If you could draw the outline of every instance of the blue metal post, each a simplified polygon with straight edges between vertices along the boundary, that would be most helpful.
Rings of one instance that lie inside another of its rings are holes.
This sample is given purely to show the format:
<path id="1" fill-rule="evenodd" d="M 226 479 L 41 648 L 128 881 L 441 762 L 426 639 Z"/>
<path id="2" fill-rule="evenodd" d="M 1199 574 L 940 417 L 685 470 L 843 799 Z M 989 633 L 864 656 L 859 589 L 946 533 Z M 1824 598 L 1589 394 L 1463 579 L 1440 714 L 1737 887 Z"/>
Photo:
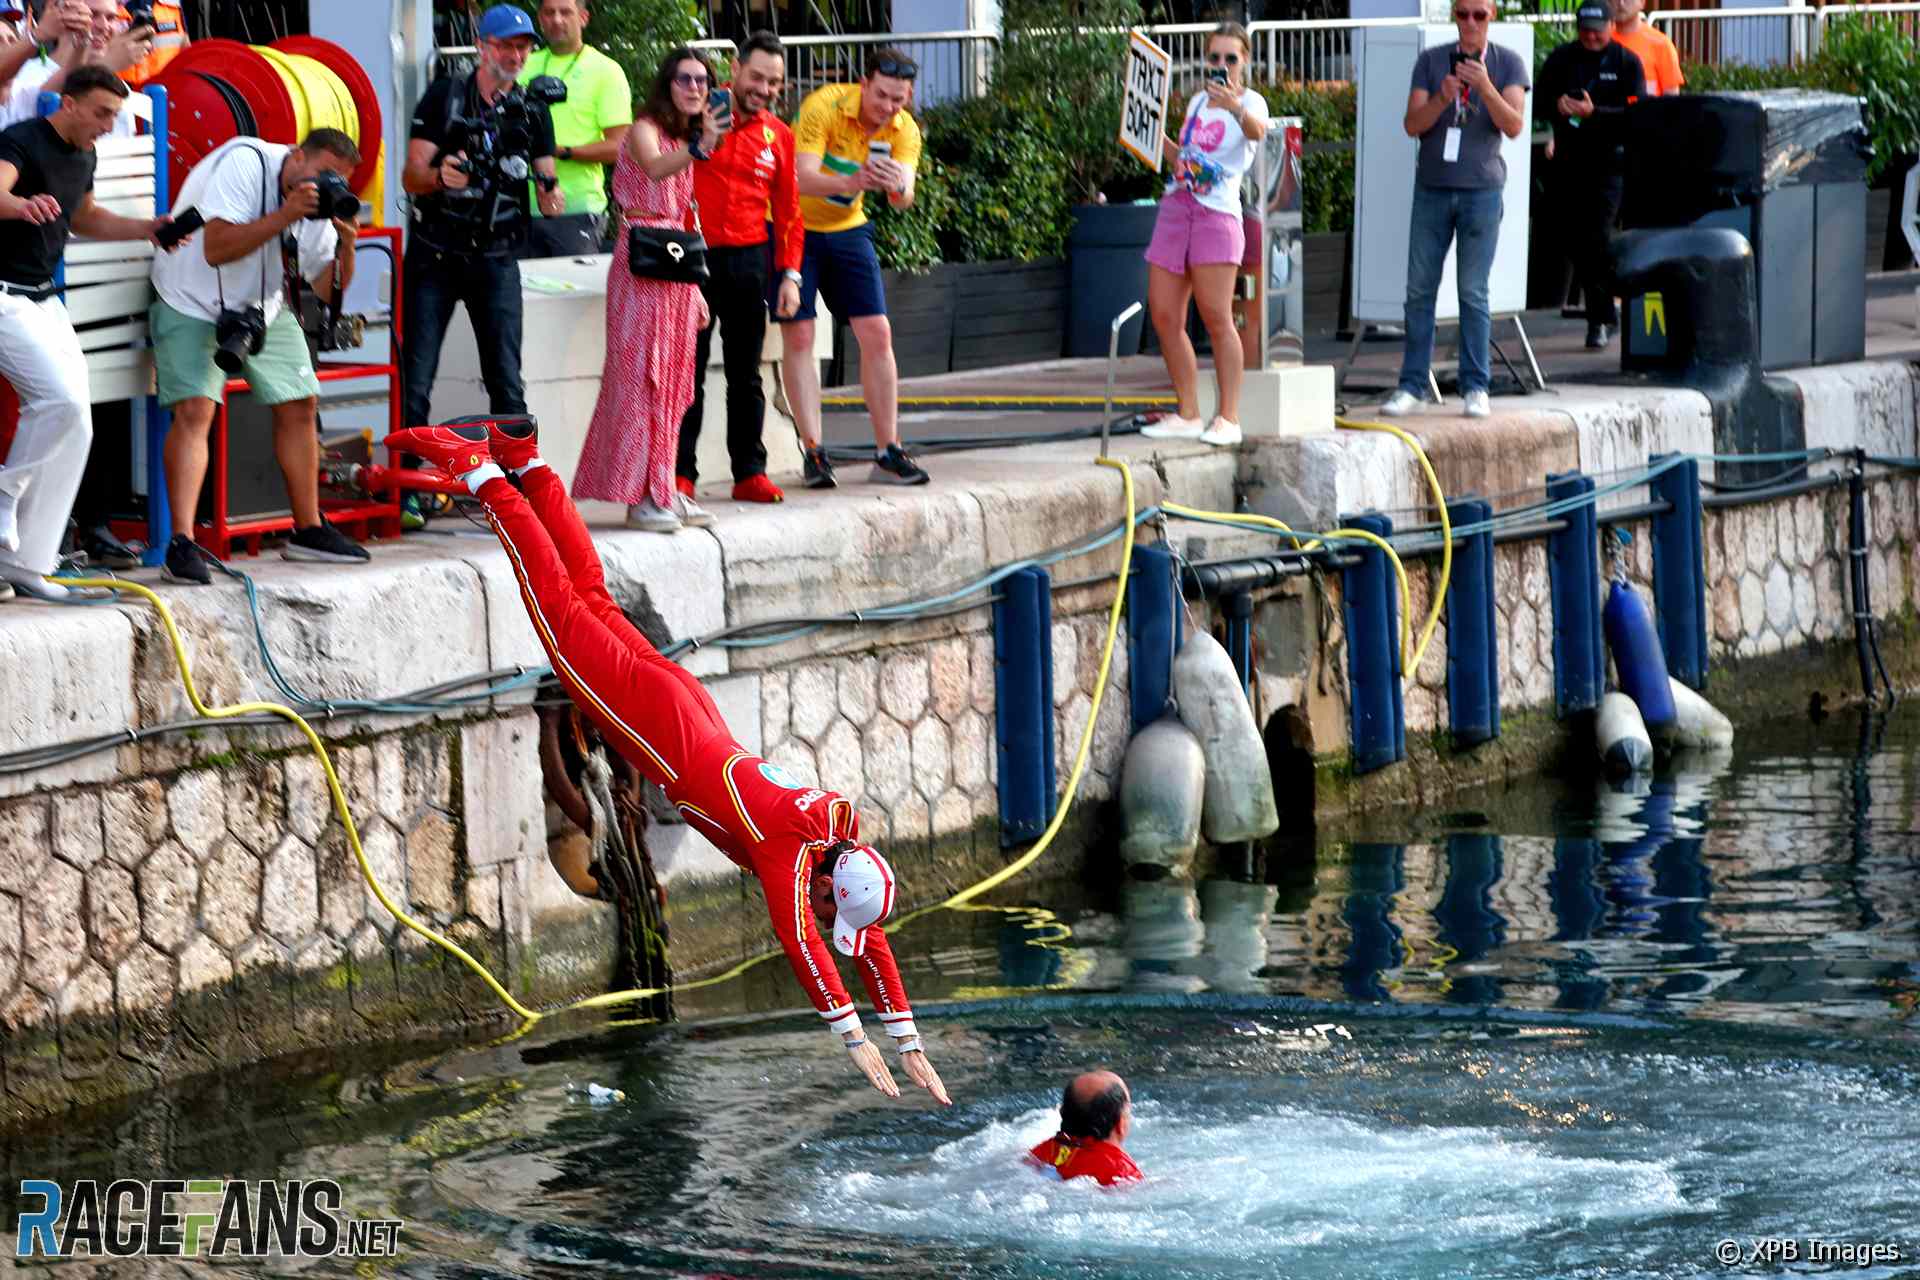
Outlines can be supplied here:
<path id="1" fill-rule="evenodd" d="M 1130 697 L 1133 728 L 1136 732 L 1159 718 L 1171 703 L 1171 664 L 1183 637 L 1183 613 L 1177 562 L 1170 549 L 1163 544 L 1137 545 L 1133 554 L 1132 576 L 1127 586 L 1127 609 Z"/>
<path id="2" fill-rule="evenodd" d="M 1456 747 L 1465 749 L 1487 741 L 1500 734 L 1500 701 L 1494 585 L 1494 550 L 1490 528 L 1455 541 L 1453 567 L 1447 597 L 1448 695 L 1452 736 Z M 1455 527 L 1484 524 L 1491 518 L 1491 504 L 1483 500 L 1463 500 L 1448 504 L 1448 517 Z"/>
<path id="3" fill-rule="evenodd" d="M 1052 818 L 1055 800 L 1056 770 L 1053 715 L 1050 576 L 1043 568 L 1026 568 L 1003 579 L 993 612 L 996 665 L 996 723 L 1002 846 L 1038 838 Z"/>
<path id="4" fill-rule="evenodd" d="M 1382 551 L 1370 545 L 1356 550 L 1361 562 L 1343 573 L 1343 590 L 1351 689 L 1352 765 L 1355 773 L 1370 772 L 1405 758 L 1399 638 L 1397 581 Z M 1387 516 L 1344 516 L 1342 524 L 1390 538 L 1393 524 Z"/>
<path id="5" fill-rule="evenodd" d="M 163 461 L 164 445 L 171 419 L 170 411 L 160 405 L 156 396 L 148 395 L 146 405 L 148 545 L 142 561 L 149 566 L 161 564 L 171 532 L 170 504 Z M 156 216 L 170 210 L 172 203 L 170 165 L 171 160 L 168 95 L 164 87 L 152 86 L 144 90 L 153 102 L 152 127 L 154 142 Z"/>
<path id="6" fill-rule="evenodd" d="M 1653 580 L 1656 627 L 1671 675 L 1695 690 L 1704 687 L 1708 669 L 1708 647 L 1703 512 L 1698 461 L 1689 457 L 1651 481 L 1651 495 L 1669 502 L 1671 510 L 1652 519 Z M 1672 455 L 1653 455 L 1650 462 L 1659 463 Z"/>
<path id="7" fill-rule="evenodd" d="M 1596 707 L 1604 693 L 1606 654 L 1602 631 L 1597 520 L 1593 505 L 1588 503 L 1562 515 L 1563 529 L 1549 536 L 1549 562 L 1553 616 L 1554 677 L 1557 711 L 1562 716 Z M 1595 482 L 1577 471 L 1547 476 L 1546 495 L 1552 501 L 1592 494 Z"/>
<path id="8" fill-rule="evenodd" d="M 1223 602 L 1227 621 L 1227 649 L 1240 678 L 1243 694 L 1250 694 L 1251 677 L 1253 672 L 1252 641 L 1252 628 L 1253 604 L 1251 593 L 1247 591 L 1236 591 L 1227 596 Z"/>

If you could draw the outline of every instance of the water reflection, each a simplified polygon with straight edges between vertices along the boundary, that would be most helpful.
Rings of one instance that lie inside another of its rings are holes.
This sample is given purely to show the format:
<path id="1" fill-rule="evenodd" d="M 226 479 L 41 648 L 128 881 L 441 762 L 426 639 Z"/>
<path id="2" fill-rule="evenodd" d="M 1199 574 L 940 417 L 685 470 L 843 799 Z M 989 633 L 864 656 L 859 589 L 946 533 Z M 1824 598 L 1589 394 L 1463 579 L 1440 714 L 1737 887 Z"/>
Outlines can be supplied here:
<path id="1" fill-rule="evenodd" d="M 1414 839 L 1283 849 L 1209 880 L 1127 884 L 1122 891 L 1119 987 L 1140 992 L 1257 991 L 1334 999 L 1691 1013 L 1750 1020 L 1908 1017 L 1920 999 L 1920 959 L 1913 905 L 1920 869 L 1915 853 L 1914 734 L 1910 726 L 1890 752 L 1875 721 L 1854 741 L 1776 753 L 1685 753 L 1658 774 L 1619 784 L 1509 792 L 1497 817 L 1465 815 L 1479 825 Z"/>

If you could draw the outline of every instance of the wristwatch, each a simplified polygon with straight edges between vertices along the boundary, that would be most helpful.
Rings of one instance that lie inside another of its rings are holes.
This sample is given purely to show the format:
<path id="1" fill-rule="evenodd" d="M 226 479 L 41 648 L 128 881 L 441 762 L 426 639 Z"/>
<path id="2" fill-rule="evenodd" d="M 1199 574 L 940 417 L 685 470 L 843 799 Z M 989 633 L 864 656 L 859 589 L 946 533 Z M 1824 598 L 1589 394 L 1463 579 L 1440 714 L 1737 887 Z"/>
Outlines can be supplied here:
<path id="1" fill-rule="evenodd" d="M 792 269 L 785 269 L 782 274 L 783 280 L 792 282 L 796 284 L 802 283 L 803 277 L 800 271 Z"/>
<path id="2" fill-rule="evenodd" d="M 570 160 L 573 158 L 574 148 L 570 146 L 563 146 L 557 149 L 556 155 L 558 159 L 565 160 Z"/>

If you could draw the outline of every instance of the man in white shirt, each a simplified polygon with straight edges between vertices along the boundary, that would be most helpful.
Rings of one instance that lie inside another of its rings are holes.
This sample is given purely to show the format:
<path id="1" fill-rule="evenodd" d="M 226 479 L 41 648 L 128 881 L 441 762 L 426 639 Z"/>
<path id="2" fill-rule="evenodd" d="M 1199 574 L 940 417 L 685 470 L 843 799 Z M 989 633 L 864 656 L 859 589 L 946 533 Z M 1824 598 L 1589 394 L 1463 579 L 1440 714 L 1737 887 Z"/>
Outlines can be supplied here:
<path id="1" fill-rule="evenodd" d="M 244 376 L 256 401 L 272 408 L 275 451 L 288 491 L 295 527 L 282 555 L 288 559 L 355 563 L 367 560 L 367 552 L 324 520 L 318 505 L 317 378 L 305 334 L 287 303 L 295 271 L 325 303 L 352 281 L 357 227 L 347 218 L 324 216 L 318 183 L 327 173 L 343 180 L 360 161 L 359 149 L 343 132 L 321 127 L 296 147 L 237 137 L 212 151 L 190 172 L 176 200 L 174 217 L 196 208 L 206 222 L 197 247 L 154 261 L 153 281 L 158 297 L 149 311 L 159 400 L 174 413 L 163 454 L 174 531 L 163 560 L 165 577 L 205 585 L 210 579 L 207 555 L 191 538 L 208 459 L 208 433 L 229 376 Z"/>
<path id="2" fill-rule="evenodd" d="M 24 49 L 10 48 L 0 53 L 0 82 L 12 75 L 0 104 L 0 128 L 38 116 L 40 94 L 60 91 L 69 70 L 80 65 L 103 65 L 117 74 L 143 60 L 151 50 L 151 28 L 129 29 L 119 15 L 117 0 L 47 0 L 46 10 Z M 133 136 L 137 127 L 131 95 L 122 104 L 110 136 Z M 42 44 L 51 44 L 51 52 L 41 52 Z"/>

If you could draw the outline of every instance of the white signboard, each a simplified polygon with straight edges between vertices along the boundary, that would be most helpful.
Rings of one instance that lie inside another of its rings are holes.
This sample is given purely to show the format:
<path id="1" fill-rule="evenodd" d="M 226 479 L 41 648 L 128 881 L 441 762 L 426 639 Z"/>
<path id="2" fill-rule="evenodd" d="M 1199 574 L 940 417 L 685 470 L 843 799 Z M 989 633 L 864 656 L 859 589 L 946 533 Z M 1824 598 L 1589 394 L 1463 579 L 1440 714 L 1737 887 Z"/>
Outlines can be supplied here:
<path id="1" fill-rule="evenodd" d="M 1124 70 L 1123 107 L 1118 137 L 1119 144 L 1158 173 L 1162 166 L 1164 127 L 1171 84 L 1171 59 L 1169 54 L 1140 32 L 1132 31 Z"/>

